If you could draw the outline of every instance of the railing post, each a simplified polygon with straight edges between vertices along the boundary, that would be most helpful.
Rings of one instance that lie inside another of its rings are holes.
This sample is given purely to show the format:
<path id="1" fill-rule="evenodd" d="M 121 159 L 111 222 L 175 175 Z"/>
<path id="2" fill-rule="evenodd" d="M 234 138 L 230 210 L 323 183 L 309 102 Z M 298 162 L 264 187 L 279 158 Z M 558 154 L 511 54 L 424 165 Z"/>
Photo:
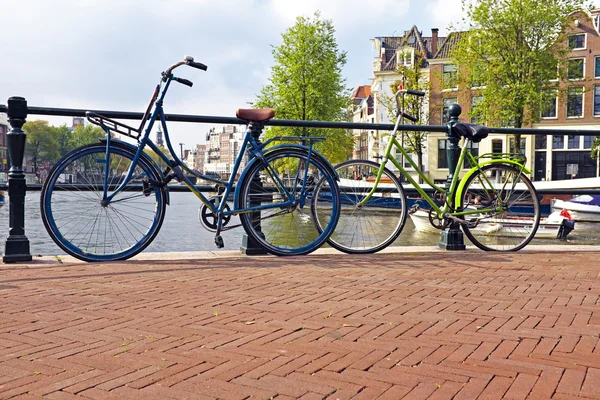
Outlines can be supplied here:
<path id="1" fill-rule="evenodd" d="M 242 239 L 242 246 L 240 250 L 243 254 L 250 255 L 263 255 L 267 254 L 266 250 L 245 233 L 244 232 Z M 263 124 L 254 122 L 250 122 L 248 128 L 254 140 L 259 143 L 259 138 L 262 132 Z M 258 193 L 258 191 L 251 190 L 255 188 L 262 190 L 263 184 L 259 175 L 253 177 L 250 194 L 253 192 Z M 260 219 L 260 211 L 252 212 L 252 222 L 258 232 L 261 232 Z M 250 206 L 260 206 L 261 202 L 261 199 L 256 197 L 251 197 Z M 245 151 L 245 148 L 240 150 Z"/>
<path id="2" fill-rule="evenodd" d="M 22 128 L 25 122 L 27 115 L 27 103 L 25 99 L 21 97 L 10 97 L 8 101 L 7 115 L 11 129 L 7 135 L 8 152 L 10 161 L 10 169 L 8 175 L 9 219 L 9 235 L 6 240 L 3 261 L 6 263 L 32 260 L 29 241 L 25 234 L 25 207 L 26 185 L 25 174 L 23 168 L 23 162 L 26 140 L 26 135 Z"/>
<path id="3" fill-rule="evenodd" d="M 454 135 L 451 128 L 457 122 L 462 110 L 458 104 L 454 104 L 449 107 L 448 113 L 449 117 L 448 125 L 448 130 L 446 134 L 448 138 L 447 155 L 449 174 L 445 186 L 446 192 L 448 193 L 459 158 L 461 149 L 458 144 L 460 140 L 460 136 Z M 438 244 L 439 247 L 447 250 L 466 250 L 463 234 L 459 222 L 452 221 L 449 226 L 442 231 L 440 241 Z M 451 205 L 455 199 L 447 199 Z"/>

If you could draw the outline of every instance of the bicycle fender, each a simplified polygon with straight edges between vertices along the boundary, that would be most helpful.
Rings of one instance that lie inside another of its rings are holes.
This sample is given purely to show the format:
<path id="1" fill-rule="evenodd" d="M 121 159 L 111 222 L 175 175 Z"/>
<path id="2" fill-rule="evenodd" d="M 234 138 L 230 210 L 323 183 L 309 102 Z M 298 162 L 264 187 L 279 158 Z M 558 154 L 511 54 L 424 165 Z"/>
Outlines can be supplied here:
<path id="1" fill-rule="evenodd" d="M 479 168 L 477 167 L 471 168 L 460 181 L 456 191 L 455 204 L 458 209 L 462 206 L 462 194 L 467 181 Z M 479 167 L 491 164 L 508 164 L 516 167 L 522 169 L 523 173 L 531 174 L 531 171 L 526 167 L 516 161 L 508 159 L 492 159 L 479 164 Z"/>
<path id="2" fill-rule="evenodd" d="M 135 154 L 138 148 L 130 143 L 117 139 L 111 139 L 111 146 L 117 146 L 131 151 Z M 147 162 L 151 165 L 155 167 L 158 172 L 161 179 L 165 179 L 162 171 L 156 162 L 144 152 L 142 152 L 141 157 Z M 166 198 L 166 204 L 169 205 L 170 203 L 170 196 L 169 191 L 167 186 L 164 187 Z M 108 140 L 105 137 L 99 140 L 104 143 Z"/>
<path id="3" fill-rule="evenodd" d="M 339 177 L 332 164 L 322 154 L 318 152 L 313 148 L 311 157 L 317 158 L 325 167 L 330 174 L 335 177 L 336 181 L 339 181 Z M 308 151 L 309 147 L 297 144 L 282 144 L 276 146 L 270 147 L 267 149 L 265 149 L 265 155 L 273 151 L 280 149 L 298 149 Z"/>
<path id="4" fill-rule="evenodd" d="M 250 168 L 255 163 L 260 161 L 255 157 L 248 163 L 242 172 L 236 184 L 234 196 L 236 209 L 240 207 L 239 203 L 240 191 L 240 187 L 239 182 L 242 182 Z M 305 146 L 293 144 L 281 144 L 283 145 L 274 146 L 264 150 L 264 156 L 265 156 L 279 150 L 294 150 L 307 151 L 310 149 Z M 332 165 L 325 157 L 313 149 L 311 156 L 319 160 L 324 166 L 328 173 L 335 177 L 336 181 L 339 181 L 339 177 Z"/>

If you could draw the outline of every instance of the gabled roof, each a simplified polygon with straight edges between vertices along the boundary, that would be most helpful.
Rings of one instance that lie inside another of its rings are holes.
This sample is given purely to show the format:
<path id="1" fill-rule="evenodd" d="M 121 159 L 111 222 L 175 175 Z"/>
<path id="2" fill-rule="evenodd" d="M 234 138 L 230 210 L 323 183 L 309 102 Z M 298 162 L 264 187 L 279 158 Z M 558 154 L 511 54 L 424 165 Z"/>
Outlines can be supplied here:
<path id="1" fill-rule="evenodd" d="M 421 52 L 425 59 L 425 64 L 427 64 L 427 60 L 434 57 L 432 45 L 433 37 L 424 37 L 415 24 L 411 29 L 405 32 L 403 36 L 385 37 L 376 37 L 381 43 L 381 47 L 385 50 L 381 56 L 382 58 L 381 71 L 394 71 L 398 68 L 396 55 L 397 49 L 404 47 L 411 47 Z M 445 37 L 438 37 L 438 44 L 444 41 Z"/>
<path id="2" fill-rule="evenodd" d="M 440 45 L 439 50 L 433 59 L 443 59 L 450 58 L 452 49 L 459 43 L 468 32 L 464 31 L 460 32 L 451 32 L 442 44 Z"/>

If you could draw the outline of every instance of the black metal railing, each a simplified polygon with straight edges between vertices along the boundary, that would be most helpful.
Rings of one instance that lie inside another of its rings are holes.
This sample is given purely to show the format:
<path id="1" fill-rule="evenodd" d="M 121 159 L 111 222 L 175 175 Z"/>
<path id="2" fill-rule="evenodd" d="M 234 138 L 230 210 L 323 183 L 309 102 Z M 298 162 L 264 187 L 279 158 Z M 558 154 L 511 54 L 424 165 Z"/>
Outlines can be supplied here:
<path id="1" fill-rule="evenodd" d="M 22 129 L 28 115 L 64 116 L 69 117 L 85 117 L 88 110 L 108 118 L 126 120 L 140 120 L 144 113 L 100 110 L 41 107 L 28 106 L 26 100 L 21 97 L 10 97 L 6 105 L 0 105 L 0 113 L 7 113 L 11 128 L 7 135 L 10 166 L 8 174 L 8 185 L 0 185 L 0 189 L 8 189 L 9 205 L 9 235 L 6 240 L 3 262 L 31 261 L 29 243 L 24 228 L 25 211 L 24 204 L 27 189 L 39 190 L 42 185 L 26 185 L 23 164 L 26 136 Z M 274 119 L 265 122 L 265 125 L 276 126 L 370 130 L 393 130 L 394 124 L 383 124 L 317 121 L 283 120 Z M 409 131 L 446 133 L 450 142 L 448 149 L 449 170 L 454 171 L 456 165 L 449 165 L 454 161 L 460 138 L 453 135 L 450 126 L 457 121 L 461 111 L 460 106 L 454 104 L 449 109 L 450 119 L 448 125 L 400 125 L 398 130 Z M 561 129 L 499 128 L 490 127 L 488 132 L 500 134 L 543 135 L 562 135 L 600 136 L 600 130 Z M 247 121 L 233 117 L 205 116 L 199 115 L 165 114 L 166 121 L 178 122 L 222 124 L 247 124 Z M 451 225 L 446 239 L 442 238 L 439 246 L 450 250 L 464 248 L 462 237 L 456 237 L 458 226 Z M 570 190 L 574 194 L 600 193 L 600 190 Z M 556 194 L 565 192 L 556 190 L 539 190 L 540 194 Z M 188 190 L 186 187 L 169 186 L 170 190 Z M 414 194 L 409 188 L 408 195 Z M 199 187 L 210 192 L 209 188 Z"/>

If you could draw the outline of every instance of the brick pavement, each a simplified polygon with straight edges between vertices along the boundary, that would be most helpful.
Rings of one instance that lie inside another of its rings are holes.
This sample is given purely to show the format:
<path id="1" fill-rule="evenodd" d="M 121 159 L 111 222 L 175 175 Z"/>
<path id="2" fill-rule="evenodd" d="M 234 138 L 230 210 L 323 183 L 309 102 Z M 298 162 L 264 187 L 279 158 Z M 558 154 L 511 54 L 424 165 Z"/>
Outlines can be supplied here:
<path id="1" fill-rule="evenodd" d="M 498 399 L 541 399 L 600 398 L 600 261 L 600 251 L 553 253 L 528 251 L 512 254 L 469 252 L 383 254 L 376 256 L 317 255 L 295 258 L 217 258 L 198 260 L 139 261 L 99 264 L 58 264 L 0 265 L 0 399 L 247 399 Z"/>

